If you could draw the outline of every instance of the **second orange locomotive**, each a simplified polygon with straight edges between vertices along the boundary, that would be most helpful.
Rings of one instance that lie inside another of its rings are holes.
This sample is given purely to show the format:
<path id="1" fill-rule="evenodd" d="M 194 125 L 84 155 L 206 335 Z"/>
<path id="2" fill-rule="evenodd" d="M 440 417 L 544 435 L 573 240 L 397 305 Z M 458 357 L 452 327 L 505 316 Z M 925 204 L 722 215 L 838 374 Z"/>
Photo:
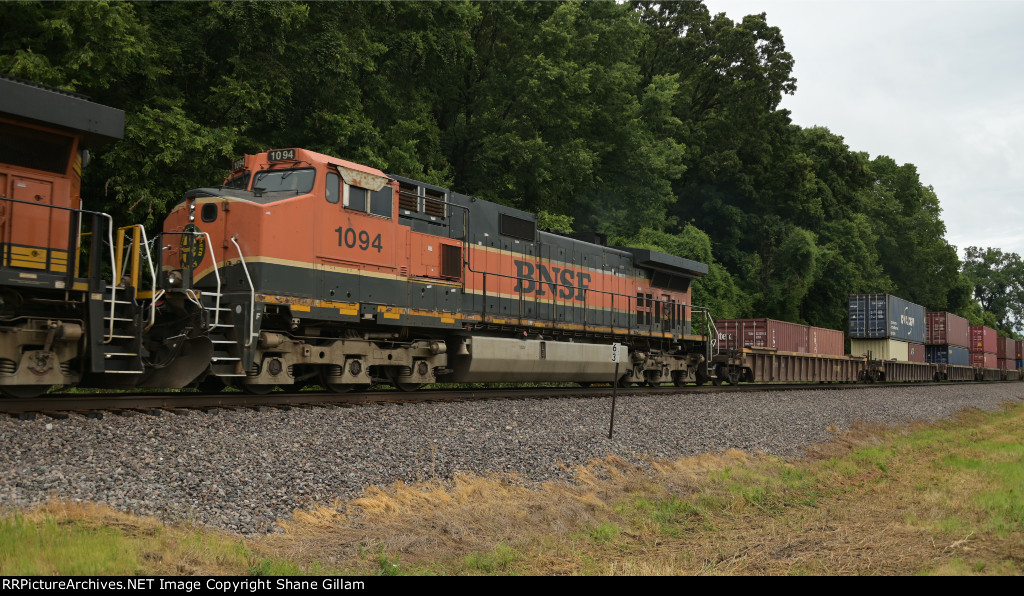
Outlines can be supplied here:
<path id="1" fill-rule="evenodd" d="M 690 303 L 690 282 L 708 271 L 704 264 L 650 250 L 613 247 L 538 230 L 536 215 L 311 151 L 291 147 L 243 157 L 223 186 L 190 190 L 164 221 L 161 279 L 166 287 L 154 334 L 164 342 L 185 325 L 194 345 L 206 338 L 211 362 L 205 376 L 255 392 L 310 382 L 339 391 L 384 381 L 409 390 L 431 382 L 565 381 L 610 382 L 619 362 L 620 382 L 706 381 L 709 319 Z"/>

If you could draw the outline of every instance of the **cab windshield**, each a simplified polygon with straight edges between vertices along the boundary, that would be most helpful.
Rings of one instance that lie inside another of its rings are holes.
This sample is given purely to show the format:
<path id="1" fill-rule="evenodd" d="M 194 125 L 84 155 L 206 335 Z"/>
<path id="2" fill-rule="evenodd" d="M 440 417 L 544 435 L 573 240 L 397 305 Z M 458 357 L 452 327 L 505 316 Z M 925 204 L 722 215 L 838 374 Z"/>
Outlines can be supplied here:
<path id="1" fill-rule="evenodd" d="M 304 194 L 312 191 L 315 178 L 315 169 L 311 168 L 263 171 L 256 173 L 251 190 L 258 192 L 274 192 L 279 191 L 292 192 L 296 194 Z"/>

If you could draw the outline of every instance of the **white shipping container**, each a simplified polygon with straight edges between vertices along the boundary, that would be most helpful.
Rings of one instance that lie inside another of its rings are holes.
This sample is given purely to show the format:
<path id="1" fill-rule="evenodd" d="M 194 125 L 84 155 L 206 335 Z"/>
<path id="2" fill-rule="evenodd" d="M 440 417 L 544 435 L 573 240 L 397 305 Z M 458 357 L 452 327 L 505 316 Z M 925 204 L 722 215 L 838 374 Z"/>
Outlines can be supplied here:
<path id="1" fill-rule="evenodd" d="M 878 360 L 894 360 L 902 362 L 909 362 L 909 342 L 893 339 L 851 339 L 851 356 L 870 356 L 871 359 Z"/>

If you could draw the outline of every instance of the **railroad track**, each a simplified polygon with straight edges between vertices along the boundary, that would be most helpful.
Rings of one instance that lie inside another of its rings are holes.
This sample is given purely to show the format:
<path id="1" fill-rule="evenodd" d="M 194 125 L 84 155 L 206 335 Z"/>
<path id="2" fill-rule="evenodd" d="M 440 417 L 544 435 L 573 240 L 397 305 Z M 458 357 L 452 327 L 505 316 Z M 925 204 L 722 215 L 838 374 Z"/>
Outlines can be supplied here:
<path id="1" fill-rule="evenodd" d="M 610 397 L 616 390 L 619 395 L 673 394 L 678 395 L 759 391 L 850 390 L 878 387 L 872 384 L 834 383 L 801 383 L 797 384 L 749 384 L 713 386 L 637 386 L 613 390 L 611 386 L 591 387 L 541 386 L 518 388 L 450 389 L 423 390 L 412 393 L 394 390 L 372 390 L 342 394 L 316 391 L 276 392 L 260 395 L 238 392 L 199 393 L 195 392 L 59 394 L 53 393 L 34 398 L 0 398 L 0 413 L 27 420 L 42 416 L 65 419 L 72 414 L 100 418 L 106 413 L 119 415 L 144 414 L 156 416 L 163 414 L 180 414 L 192 411 L 215 413 L 221 409 L 250 409 L 263 411 L 296 407 L 322 407 L 380 403 L 403 403 L 569 397 L 593 398 Z M 945 385 L 949 383 L 906 383 L 913 386 Z"/>

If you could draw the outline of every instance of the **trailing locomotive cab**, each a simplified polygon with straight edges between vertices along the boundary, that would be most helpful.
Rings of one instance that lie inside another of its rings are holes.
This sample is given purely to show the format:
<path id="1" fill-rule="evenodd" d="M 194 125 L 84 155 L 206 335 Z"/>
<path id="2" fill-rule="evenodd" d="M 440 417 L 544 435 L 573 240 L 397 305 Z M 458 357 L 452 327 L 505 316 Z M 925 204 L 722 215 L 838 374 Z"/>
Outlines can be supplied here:
<path id="1" fill-rule="evenodd" d="M 41 394 L 54 385 L 74 385 L 85 382 L 98 386 L 129 382 L 143 372 L 140 336 L 144 320 L 143 308 L 137 303 L 137 252 L 134 272 L 125 279 L 120 278 L 120 255 L 116 255 L 112 220 L 108 215 L 83 209 L 80 193 L 82 168 L 88 163 L 88 149 L 123 138 L 124 112 L 98 104 L 78 95 L 18 80 L 0 78 L 0 389 L 5 395 L 26 397 Z"/>
<path id="2" fill-rule="evenodd" d="M 564 381 L 611 382 L 618 361 L 622 383 L 705 380 L 710 320 L 702 314 L 694 328 L 689 283 L 707 271 L 706 265 L 651 251 L 613 248 L 538 231 L 534 215 L 311 151 L 291 147 L 237 159 L 224 186 L 190 190 L 168 216 L 163 232 L 162 280 L 167 298 L 160 318 L 170 322 L 185 320 L 209 336 L 214 348 L 206 376 L 258 393 L 275 387 L 317 383 L 339 392 L 383 381 L 410 390 L 430 382 Z"/>

